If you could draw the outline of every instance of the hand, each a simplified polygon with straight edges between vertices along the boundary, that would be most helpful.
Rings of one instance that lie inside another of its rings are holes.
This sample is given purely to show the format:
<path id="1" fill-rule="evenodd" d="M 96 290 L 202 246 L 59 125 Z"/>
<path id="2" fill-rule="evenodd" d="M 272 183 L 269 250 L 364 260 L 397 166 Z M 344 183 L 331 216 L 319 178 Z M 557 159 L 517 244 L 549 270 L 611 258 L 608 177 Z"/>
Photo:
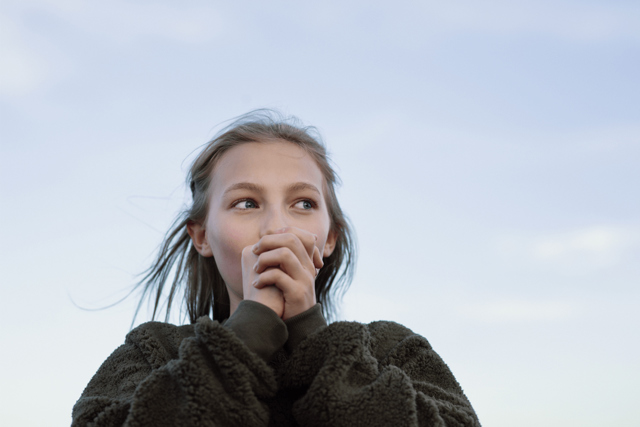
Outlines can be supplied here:
<path id="1" fill-rule="evenodd" d="M 315 289 L 315 281 L 317 270 L 324 265 L 318 247 L 316 246 L 317 236 L 305 230 L 294 227 L 286 227 L 273 234 L 263 236 L 253 248 L 253 253 L 258 256 L 254 272 L 259 275 L 253 282 L 251 287 L 259 290 L 276 289 L 280 291 L 284 300 L 284 308 L 281 317 L 285 320 L 307 310 L 316 304 Z"/>
<path id="2" fill-rule="evenodd" d="M 278 316 L 282 318 L 284 311 L 284 298 L 282 292 L 276 286 L 268 286 L 264 288 L 257 288 L 251 284 L 259 277 L 254 267 L 259 258 L 253 251 L 254 245 L 243 247 L 241 264 L 242 266 L 243 290 L 243 299 L 256 301 L 274 310 Z"/>

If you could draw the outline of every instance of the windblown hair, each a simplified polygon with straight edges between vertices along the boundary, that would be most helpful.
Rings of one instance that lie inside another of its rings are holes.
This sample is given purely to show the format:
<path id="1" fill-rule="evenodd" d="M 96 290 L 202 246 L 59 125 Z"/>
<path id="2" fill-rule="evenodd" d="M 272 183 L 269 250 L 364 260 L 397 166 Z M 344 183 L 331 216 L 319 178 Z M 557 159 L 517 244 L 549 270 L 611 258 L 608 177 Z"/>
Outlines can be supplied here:
<path id="1" fill-rule="evenodd" d="M 192 201 L 177 217 L 163 240 L 156 259 L 135 288 L 143 288 L 136 315 L 146 297 L 154 303 L 152 321 L 156 317 L 166 284 L 171 283 L 166 300 L 165 321 L 168 321 L 172 305 L 179 289 L 184 288 L 184 304 L 191 324 L 202 316 L 210 316 L 215 320 L 222 321 L 230 316 L 230 301 L 226 286 L 216 264 L 214 257 L 204 257 L 197 252 L 187 231 L 187 223 L 192 222 L 204 224 L 207 220 L 212 173 L 217 162 L 226 151 L 238 145 L 251 142 L 259 143 L 277 140 L 283 140 L 294 144 L 305 150 L 316 162 L 324 177 L 324 191 L 331 224 L 331 230 L 337 233 L 336 245 L 331 255 L 323 259 L 324 263 L 315 280 L 316 301 L 321 303 L 325 316 L 332 320 L 336 314 L 336 304 L 351 284 L 355 264 L 356 246 L 349 221 L 340 208 L 334 188 L 341 183 L 331 166 L 326 149 L 316 128 L 302 126 L 296 117 L 284 117 L 273 110 L 256 110 L 240 117 L 219 132 L 204 148 L 193 163 L 187 177 L 187 184 L 191 191 Z"/>

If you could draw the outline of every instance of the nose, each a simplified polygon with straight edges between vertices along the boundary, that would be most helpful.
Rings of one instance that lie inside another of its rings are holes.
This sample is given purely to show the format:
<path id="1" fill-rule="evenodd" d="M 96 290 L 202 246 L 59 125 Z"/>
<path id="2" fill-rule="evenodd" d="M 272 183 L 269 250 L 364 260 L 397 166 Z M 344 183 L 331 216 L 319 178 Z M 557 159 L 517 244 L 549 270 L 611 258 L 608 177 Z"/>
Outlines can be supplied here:
<path id="1" fill-rule="evenodd" d="M 274 234 L 278 230 L 284 228 L 288 226 L 288 219 L 286 214 L 281 208 L 273 206 L 273 207 L 267 210 L 264 215 L 260 233 L 260 237 L 265 235 Z"/>

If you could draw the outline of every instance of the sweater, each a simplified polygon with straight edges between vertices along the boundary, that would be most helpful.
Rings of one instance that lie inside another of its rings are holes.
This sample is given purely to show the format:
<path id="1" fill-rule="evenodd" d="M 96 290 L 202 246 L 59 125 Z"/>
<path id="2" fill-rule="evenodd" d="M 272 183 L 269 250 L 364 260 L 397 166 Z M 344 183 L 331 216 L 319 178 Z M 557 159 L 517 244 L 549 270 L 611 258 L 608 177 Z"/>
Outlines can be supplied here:
<path id="1" fill-rule="evenodd" d="M 114 351 L 98 370 L 73 408 L 72 426 L 334 426 L 480 426 L 478 418 L 451 371 L 423 337 L 395 322 L 381 321 L 364 324 L 356 322 L 335 322 L 327 325 L 319 304 L 283 322 L 272 309 L 252 301 L 242 301 L 229 319 L 221 323 L 204 316 L 192 325 L 177 326 L 159 322 L 148 322 L 132 330 L 126 337 L 125 343 Z"/>

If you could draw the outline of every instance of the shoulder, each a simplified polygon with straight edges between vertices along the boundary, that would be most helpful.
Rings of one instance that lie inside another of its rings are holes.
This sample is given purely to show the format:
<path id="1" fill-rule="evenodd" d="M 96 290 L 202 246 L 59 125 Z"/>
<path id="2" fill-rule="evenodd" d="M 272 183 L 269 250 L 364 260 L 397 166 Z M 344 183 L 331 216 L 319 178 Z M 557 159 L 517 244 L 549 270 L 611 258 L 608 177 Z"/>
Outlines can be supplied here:
<path id="1" fill-rule="evenodd" d="M 424 350 L 432 350 L 432 349 L 427 339 L 415 333 L 410 329 L 403 325 L 392 321 L 376 321 L 365 325 L 371 336 L 371 343 L 374 354 L 379 360 L 383 359 L 390 355 L 399 345 L 406 349 L 416 348 L 417 347 Z"/>
<path id="2" fill-rule="evenodd" d="M 462 389 L 448 366 L 433 348 L 426 338 L 397 323 L 388 321 L 371 322 L 366 327 L 371 335 L 371 350 L 374 356 L 384 365 L 392 365 L 401 368 L 410 378 L 434 385 L 453 393 L 464 396 Z"/>
<path id="3" fill-rule="evenodd" d="M 410 329 L 398 323 L 391 321 L 377 321 L 369 323 L 363 323 L 347 321 L 332 322 L 324 331 L 324 335 L 328 338 L 333 336 L 342 340 L 354 339 L 366 345 L 374 357 L 381 361 L 386 359 L 399 348 L 408 349 L 418 347 L 423 350 L 432 350 L 430 345 L 425 338 L 415 333 Z"/>
<path id="4" fill-rule="evenodd" d="M 137 347 L 154 369 L 165 364 L 172 359 L 178 358 L 178 351 L 183 339 L 195 336 L 194 325 L 186 325 L 178 326 L 167 323 L 152 321 L 140 325 L 129 332 L 126 337 L 125 344 Z"/>

